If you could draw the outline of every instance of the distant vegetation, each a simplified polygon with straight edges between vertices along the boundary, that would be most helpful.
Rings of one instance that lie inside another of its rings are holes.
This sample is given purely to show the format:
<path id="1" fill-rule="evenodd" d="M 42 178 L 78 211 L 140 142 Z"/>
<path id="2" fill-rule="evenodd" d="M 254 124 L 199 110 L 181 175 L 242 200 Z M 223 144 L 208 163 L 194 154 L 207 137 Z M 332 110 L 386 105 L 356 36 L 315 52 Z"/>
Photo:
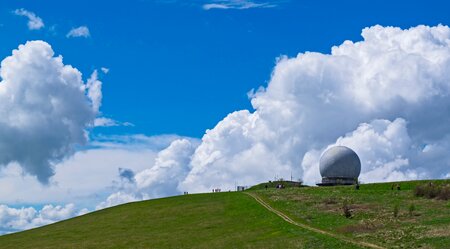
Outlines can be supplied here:
<path id="1" fill-rule="evenodd" d="M 416 181 L 392 183 L 362 184 L 358 191 L 352 186 L 318 187 L 305 187 L 298 182 L 280 181 L 259 184 L 244 192 L 231 192 L 187 195 L 126 204 L 92 213 L 43 227 L 0 237 L 0 248 L 361 248 L 349 241 L 374 244 L 386 248 L 450 248 L 450 201 L 439 198 L 447 193 L 450 180 L 438 180 L 434 181 Z M 253 194 L 294 221 L 325 232 L 316 232 L 288 223 L 249 196 L 246 192 Z M 281 183 L 286 187 L 280 190 L 275 187 Z M 391 187 L 400 185 L 400 190 Z"/>
<path id="2" fill-rule="evenodd" d="M 429 183 L 417 185 L 414 191 L 415 195 L 421 197 L 425 197 L 431 199 L 435 198 L 439 200 L 450 200 L 450 185 L 448 184 L 438 184 L 430 182 Z"/>

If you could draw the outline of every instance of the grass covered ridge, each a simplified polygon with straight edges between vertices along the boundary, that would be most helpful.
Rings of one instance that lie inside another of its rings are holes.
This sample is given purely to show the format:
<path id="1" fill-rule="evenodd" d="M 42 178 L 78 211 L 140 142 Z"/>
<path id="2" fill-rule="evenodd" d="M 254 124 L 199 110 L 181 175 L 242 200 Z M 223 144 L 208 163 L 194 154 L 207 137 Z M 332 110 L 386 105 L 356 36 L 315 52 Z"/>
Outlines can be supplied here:
<path id="1" fill-rule="evenodd" d="M 320 187 L 302 187 L 298 184 L 285 184 L 286 189 L 275 189 L 276 183 L 271 184 L 265 189 L 266 183 L 260 184 L 247 191 L 296 222 L 327 232 L 329 235 L 309 230 L 287 222 L 243 192 L 229 192 L 188 195 L 131 203 L 106 209 L 43 227 L 8 235 L 0 236 L 0 248 L 360 248 L 341 239 L 365 242 L 388 248 L 450 248 L 450 201 L 415 196 L 416 186 L 430 186 L 429 181 L 412 181 L 410 182 L 370 184 L 362 184 L 359 191 L 352 186 Z M 450 184 L 450 180 L 432 181 L 431 186 L 441 189 Z M 400 183 L 400 190 L 390 189 Z M 349 218 L 344 217 L 347 211 Z"/>
<path id="2" fill-rule="evenodd" d="M 0 237 L 0 248 L 281 248 L 355 248 L 354 246 L 336 239 L 298 228 L 284 221 L 274 214 L 268 211 L 251 197 L 241 192 L 225 192 L 219 193 L 187 195 L 126 204 L 110 208 L 39 228 Z"/>

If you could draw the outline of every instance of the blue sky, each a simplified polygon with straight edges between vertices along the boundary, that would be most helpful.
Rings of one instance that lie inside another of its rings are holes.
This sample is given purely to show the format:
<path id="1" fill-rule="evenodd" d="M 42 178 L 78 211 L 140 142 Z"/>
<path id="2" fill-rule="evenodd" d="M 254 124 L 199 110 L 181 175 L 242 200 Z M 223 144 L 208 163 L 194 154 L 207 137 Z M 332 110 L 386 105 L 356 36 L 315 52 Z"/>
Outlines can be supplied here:
<path id="1" fill-rule="evenodd" d="M 276 7 L 239 10 L 235 9 L 217 9 L 205 10 L 201 7 L 207 1 L 113 1 L 106 4 L 102 1 L 82 1 L 70 4 L 64 1 L 5 1 L 2 5 L 0 14 L 2 39 L 0 39 L 0 57 L 5 58 L 17 45 L 29 40 L 41 39 L 50 43 L 56 53 L 63 55 L 65 64 L 70 64 L 78 68 L 87 78 L 92 70 L 102 67 L 110 68 L 110 73 L 102 77 L 104 82 L 102 111 L 105 116 L 118 120 L 134 123 L 134 127 L 97 128 L 96 133 L 142 133 L 152 135 L 169 133 L 197 137 L 201 137 L 206 129 L 211 128 L 227 114 L 236 110 L 252 108 L 246 94 L 251 89 L 266 85 L 277 57 L 281 55 L 295 56 L 298 52 L 311 51 L 329 53 L 332 46 L 347 40 L 360 40 L 361 29 L 375 24 L 396 26 L 406 28 L 420 24 L 435 25 L 441 23 L 449 23 L 448 4 L 444 1 L 379 1 L 375 3 L 360 1 L 281 1 L 273 2 Z M 20 7 L 35 13 L 45 21 L 45 27 L 40 30 L 27 30 L 25 18 L 14 15 L 10 13 Z M 66 39 L 66 35 L 69 29 L 83 25 L 89 28 L 91 36 L 87 38 Z"/>
<path id="2" fill-rule="evenodd" d="M 311 185 L 320 180 L 319 157 L 329 147 L 340 144 L 349 147 L 359 155 L 362 165 L 360 181 L 377 182 L 450 177 L 450 114 L 450 18 L 448 1 L 359 1 L 227 0 L 54 1 L 28 1 L 3 1 L 0 6 L 0 81 L 0 234 L 27 229 L 122 203 L 176 195 L 186 192 L 209 192 L 213 187 L 231 191 L 235 185 L 250 185 L 280 177 L 293 177 Z M 114 126 L 100 126 L 100 122 L 108 122 Z"/>

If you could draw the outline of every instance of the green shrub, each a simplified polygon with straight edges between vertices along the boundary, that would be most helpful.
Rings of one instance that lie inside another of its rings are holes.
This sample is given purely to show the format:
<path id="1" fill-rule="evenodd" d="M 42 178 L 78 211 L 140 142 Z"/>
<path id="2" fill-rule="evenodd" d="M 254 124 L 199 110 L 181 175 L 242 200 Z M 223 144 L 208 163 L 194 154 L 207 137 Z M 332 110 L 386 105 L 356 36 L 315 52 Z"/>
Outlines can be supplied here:
<path id="1" fill-rule="evenodd" d="M 342 208 L 343 213 L 344 217 L 349 218 L 353 217 L 352 216 L 351 210 L 347 200 L 344 200 Z"/>
<path id="2" fill-rule="evenodd" d="M 412 202 L 409 206 L 408 211 L 409 211 L 409 215 L 412 216 L 413 216 L 415 210 L 415 206 Z"/>
<path id="3" fill-rule="evenodd" d="M 393 215 L 396 219 L 398 217 L 399 211 L 399 205 L 397 204 L 395 204 L 393 212 Z"/>
<path id="4" fill-rule="evenodd" d="M 450 185 L 445 185 L 447 186 L 443 186 L 440 191 L 437 197 L 437 199 L 444 200 L 450 200 Z"/>

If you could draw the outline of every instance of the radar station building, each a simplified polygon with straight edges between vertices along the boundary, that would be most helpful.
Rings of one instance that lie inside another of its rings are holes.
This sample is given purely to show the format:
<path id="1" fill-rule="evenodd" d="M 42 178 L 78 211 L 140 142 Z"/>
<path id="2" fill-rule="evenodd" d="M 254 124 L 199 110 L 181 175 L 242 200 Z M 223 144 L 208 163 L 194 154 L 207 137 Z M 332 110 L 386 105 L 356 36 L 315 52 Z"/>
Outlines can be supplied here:
<path id="1" fill-rule="evenodd" d="M 319 162 L 320 168 L 320 173 L 322 177 L 322 182 L 316 185 L 323 186 L 346 185 L 350 185 L 357 184 L 361 169 L 361 163 L 359 158 L 357 154 L 351 149 L 347 147 L 343 146 L 334 146 L 325 151 L 321 157 Z"/>

